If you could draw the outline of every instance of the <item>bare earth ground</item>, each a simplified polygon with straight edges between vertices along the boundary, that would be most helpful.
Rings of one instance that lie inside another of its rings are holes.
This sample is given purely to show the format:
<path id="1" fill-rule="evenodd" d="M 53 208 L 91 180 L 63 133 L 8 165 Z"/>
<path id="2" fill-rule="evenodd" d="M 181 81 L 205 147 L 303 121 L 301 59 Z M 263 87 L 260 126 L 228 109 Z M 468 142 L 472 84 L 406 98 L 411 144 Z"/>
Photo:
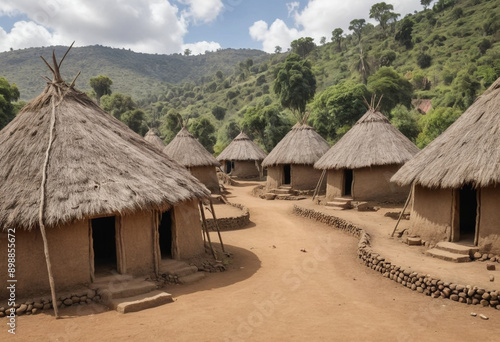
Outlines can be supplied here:
<path id="1" fill-rule="evenodd" d="M 499 341 L 500 331 L 500 312 L 494 309 L 462 304 L 449 300 L 433 299 L 403 287 L 362 265 L 356 256 L 357 239 L 329 227 L 291 214 L 293 204 L 305 204 L 312 201 L 266 201 L 249 195 L 256 182 L 242 182 L 229 188 L 229 200 L 249 207 L 252 223 L 248 228 L 222 232 L 226 247 L 233 255 L 228 272 L 209 274 L 206 279 L 192 285 L 170 286 L 164 289 L 174 295 L 175 302 L 163 306 L 125 315 L 105 309 L 99 305 L 73 307 L 61 310 L 64 319 L 56 320 L 49 314 L 19 317 L 15 339 L 22 341 L 126 341 L 130 340 L 215 341 L 487 341 Z M 376 213 L 360 213 L 351 211 L 343 213 L 361 226 L 364 221 L 373 232 L 380 226 L 381 232 L 373 234 L 375 247 L 383 249 L 383 254 L 394 247 L 394 257 L 400 257 L 401 262 L 392 260 L 398 264 L 418 262 L 411 267 L 419 271 L 419 258 L 429 259 L 395 241 L 382 237 L 392 230 L 394 221 Z M 472 311 L 487 314 L 489 321 L 469 316 Z M 10 336 L 4 324 L 0 334 L 0 341 Z"/>

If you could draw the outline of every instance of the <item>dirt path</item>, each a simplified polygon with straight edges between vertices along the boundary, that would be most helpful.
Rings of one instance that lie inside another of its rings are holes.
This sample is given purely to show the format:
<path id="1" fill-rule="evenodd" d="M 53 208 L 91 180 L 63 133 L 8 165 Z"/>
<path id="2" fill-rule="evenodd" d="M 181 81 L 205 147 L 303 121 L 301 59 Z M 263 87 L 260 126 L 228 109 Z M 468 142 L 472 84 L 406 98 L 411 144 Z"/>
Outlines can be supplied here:
<path id="1" fill-rule="evenodd" d="M 250 210 L 252 224 L 249 228 L 223 232 L 224 243 L 234 255 L 232 269 L 228 272 L 213 274 L 201 282 L 185 286 L 172 286 L 166 289 L 175 296 L 174 303 L 136 313 L 122 315 L 113 311 L 103 312 L 100 305 L 75 307 L 60 310 L 65 319 L 57 320 L 46 314 L 19 317 L 16 338 L 23 341 L 88 341 L 92 340 L 111 341 L 145 340 L 200 341 L 364 341 L 498 341 L 500 312 L 456 303 L 449 300 L 432 299 L 402 287 L 361 265 L 355 254 L 357 241 L 353 237 L 291 214 L 292 201 L 266 201 L 251 196 L 252 182 L 230 188 L 229 201 L 245 204 Z M 490 317 L 488 321 L 469 316 L 472 310 Z M 5 325 L 0 333 L 0 339 L 4 340 L 7 334 Z"/>

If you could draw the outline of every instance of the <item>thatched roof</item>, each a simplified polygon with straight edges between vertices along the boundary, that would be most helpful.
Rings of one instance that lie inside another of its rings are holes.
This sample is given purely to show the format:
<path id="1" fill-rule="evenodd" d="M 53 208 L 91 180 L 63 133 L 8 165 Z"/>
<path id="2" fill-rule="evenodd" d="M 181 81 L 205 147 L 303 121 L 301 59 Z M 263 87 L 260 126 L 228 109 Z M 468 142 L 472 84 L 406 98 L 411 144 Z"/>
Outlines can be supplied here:
<path id="1" fill-rule="evenodd" d="M 249 138 L 245 133 L 241 132 L 219 155 L 216 159 L 220 161 L 226 160 L 247 161 L 262 161 L 267 155 L 258 145 L 251 140 Z"/>
<path id="2" fill-rule="evenodd" d="M 47 167 L 45 193 L 44 226 L 52 227 L 99 215 L 126 214 L 140 210 L 165 209 L 182 201 L 209 196 L 211 192 L 183 168 L 152 146 L 117 119 L 105 112 L 88 97 L 55 77 L 54 81 L 48 83 L 43 93 L 26 105 L 11 123 L 0 132 L 0 221 L 0 231 L 8 228 L 31 229 L 38 227 L 38 220 L 43 172 L 51 131 L 53 136 Z M 52 130 L 52 117 L 56 119 Z"/>
<path id="3" fill-rule="evenodd" d="M 367 111 L 345 135 L 326 153 L 315 163 L 315 168 L 322 169 L 340 169 L 344 168 L 351 169 L 380 165 L 403 164 L 414 156 L 420 150 L 398 130 L 396 129 L 382 113 L 371 108 Z"/>
<path id="4" fill-rule="evenodd" d="M 172 141 L 164 148 L 163 152 L 169 156 L 181 165 L 186 167 L 209 166 L 219 167 L 221 165 L 212 154 L 210 154 L 202 144 L 184 127 L 183 127 Z"/>
<path id="5" fill-rule="evenodd" d="M 165 145 L 163 141 L 153 130 L 154 129 L 149 129 L 144 138 L 145 140 L 154 146 L 162 150 L 165 148 Z"/>
<path id="6" fill-rule="evenodd" d="M 476 187 L 483 187 L 500 184 L 500 78 L 482 95 L 444 132 L 401 168 L 390 180 L 402 185 L 407 185 L 414 182 L 423 186 L 431 188 L 459 188 L 465 184 L 470 183 Z"/>
<path id="7" fill-rule="evenodd" d="M 315 163 L 330 147 L 328 143 L 310 126 L 306 124 L 301 124 L 297 123 L 290 131 L 274 148 L 264 160 L 262 164 L 264 167 L 282 164 L 297 164 L 310 165 Z"/>

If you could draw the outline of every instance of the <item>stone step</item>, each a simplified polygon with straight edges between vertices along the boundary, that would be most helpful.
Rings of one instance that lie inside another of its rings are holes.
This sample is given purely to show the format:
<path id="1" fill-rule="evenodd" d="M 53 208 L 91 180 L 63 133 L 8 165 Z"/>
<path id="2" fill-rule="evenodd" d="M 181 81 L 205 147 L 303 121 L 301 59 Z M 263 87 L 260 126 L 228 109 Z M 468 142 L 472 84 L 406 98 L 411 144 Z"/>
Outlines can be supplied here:
<path id="1" fill-rule="evenodd" d="M 276 199 L 281 200 L 285 200 L 287 199 L 292 195 L 288 193 L 286 194 L 278 194 L 276 195 Z"/>
<path id="2" fill-rule="evenodd" d="M 334 198 L 334 201 L 348 203 L 350 204 L 353 200 L 353 198 L 351 197 L 338 197 Z"/>
<path id="3" fill-rule="evenodd" d="M 277 195 L 276 194 L 272 192 L 269 192 L 264 194 L 264 198 L 267 200 L 273 200 L 275 199 Z"/>
<path id="4" fill-rule="evenodd" d="M 109 286 L 111 284 L 118 284 L 126 282 L 133 280 L 133 276 L 128 274 L 119 274 L 114 274 L 109 275 L 105 276 L 97 275 L 94 281 L 90 286 L 90 288 L 94 289 L 101 288 L 105 286 Z"/>
<path id="5" fill-rule="evenodd" d="M 479 251 L 479 247 L 461 245 L 456 243 L 448 242 L 440 242 L 436 244 L 436 248 L 442 250 L 450 252 L 457 254 L 466 255 L 470 257 L 472 257 L 475 253 Z"/>
<path id="6" fill-rule="evenodd" d="M 205 276 L 205 272 L 198 272 L 196 273 L 195 273 L 184 276 L 178 278 L 179 283 L 184 284 L 190 284 L 198 281 L 204 278 Z"/>
<path id="7" fill-rule="evenodd" d="M 326 207 L 330 207 L 328 208 L 335 207 L 345 209 L 350 209 L 351 207 L 351 202 L 349 201 L 340 201 L 336 199 L 332 200 L 334 201 L 330 201 L 326 202 Z"/>
<path id="8" fill-rule="evenodd" d="M 420 246 L 422 245 L 422 241 L 421 238 L 413 237 L 408 237 L 407 240 L 407 244 L 410 246 Z"/>
<path id="9" fill-rule="evenodd" d="M 190 265 L 185 262 L 177 260 L 169 259 L 162 259 L 159 270 L 161 274 L 165 274 L 176 275 L 179 277 L 185 276 L 191 274 L 198 272 L 198 267 L 194 266 L 195 265 Z"/>
<path id="10" fill-rule="evenodd" d="M 283 194 L 290 194 L 290 189 L 285 189 L 277 188 L 279 189 L 274 189 L 273 192 L 278 195 Z"/>
<path id="11" fill-rule="evenodd" d="M 115 283 L 108 284 L 108 286 L 106 287 L 99 288 L 98 292 L 101 296 L 103 303 L 108 304 L 112 299 L 116 299 L 136 296 L 150 292 L 156 289 L 156 285 L 151 282 L 138 279 L 135 279 L 130 281 L 117 284 Z"/>
<path id="12" fill-rule="evenodd" d="M 448 261 L 460 263 L 465 262 L 470 262 L 471 260 L 469 256 L 467 255 L 453 253 L 445 250 L 433 248 L 426 251 L 426 255 Z"/>
<path id="13" fill-rule="evenodd" d="M 290 190 L 292 189 L 292 186 L 290 185 L 281 185 L 277 188 L 281 189 L 285 189 Z"/>
<path id="14" fill-rule="evenodd" d="M 346 210 L 347 208 L 335 206 L 325 206 L 325 209 L 332 210 L 338 210 L 338 211 L 342 210 Z"/>
<path id="15" fill-rule="evenodd" d="M 151 292 L 131 297 L 110 300 L 108 306 L 113 309 L 120 313 L 124 313 L 135 312 L 159 306 L 167 303 L 174 302 L 171 294 L 161 291 L 156 290 Z"/>

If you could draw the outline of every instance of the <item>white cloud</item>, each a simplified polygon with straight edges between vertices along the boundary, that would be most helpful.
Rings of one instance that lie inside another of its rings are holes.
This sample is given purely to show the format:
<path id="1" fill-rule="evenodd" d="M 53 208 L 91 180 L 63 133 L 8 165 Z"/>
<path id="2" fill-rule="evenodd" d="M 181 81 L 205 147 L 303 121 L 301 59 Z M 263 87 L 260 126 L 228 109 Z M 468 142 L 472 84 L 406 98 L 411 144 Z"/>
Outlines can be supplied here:
<path id="1" fill-rule="evenodd" d="M 129 48 L 133 50 L 148 53 L 174 53 L 183 51 L 183 38 L 187 32 L 190 19 L 202 22 L 208 22 L 215 19 L 222 9 L 222 0 L 183 0 L 188 6 L 188 12 L 180 11 L 178 7 L 172 4 L 172 0 L 13 0 L 0 0 L 0 16 L 6 16 L 25 15 L 31 22 L 17 22 L 8 33 L 0 27 L 0 51 L 6 51 L 11 47 L 15 49 L 31 46 L 53 45 L 58 44 L 69 45 L 72 41 L 76 41 L 75 45 L 80 46 L 100 44 L 105 46 Z"/>
<path id="2" fill-rule="evenodd" d="M 291 14 L 297 10 L 300 4 L 297 0 L 296 2 L 286 3 L 287 8 L 288 12 L 288 13 L 289 18 Z"/>
<path id="3" fill-rule="evenodd" d="M 184 4 L 188 6 L 187 10 L 182 13 L 189 19 L 193 19 L 195 23 L 208 23 L 216 19 L 219 14 L 220 14 L 224 7 L 222 0 L 179 0 L 179 2 Z"/>
<path id="4" fill-rule="evenodd" d="M 262 42 L 263 50 L 270 53 L 273 52 L 276 45 L 281 46 L 285 51 L 290 45 L 291 41 L 298 38 L 307 36 L 313 38 L 318 45 L 322 36 L 326 36 L 328 41 L 331 36 L 331 32 L 336 28 L 342 28 L 347 35 L 351 31 L 348 30 L 349 22 L 354 19 L 364 19 L 369 21 L 369 12 L 371 7 L 380 1 L 374 0 L 367 1 L 363 0 L 310 0 L 302 11 L 297 11 L 297 7 L 293 3 L 287 3 L 287 8 L 289 13 L 294 11 L 293 19 L 295 27 L 289 28 L 281 19 L 277 19 L 269 26 L 265 21 L 257 21 L 251 26 L 249 31 L 252 39 Z M 388 2 L 394 5 L 394 12 L 401 14 L 401 18 L 408 13 L 412 13 L 415 10 L 423 10 L 419 0 L 393 0 Z"/>
<path id="5" fill-rule="evenodd" d="M 220 44 L 216 42 L 210 41 L 212 42 L 202 41 L 200 42 L 193 43 L 187 44 L 182 45 L 182 50 L 188 49 L 191 50 L 191 54 L 194 55 L 204 54 L 207 51 L 215 51 L 221 48 Z"/>

